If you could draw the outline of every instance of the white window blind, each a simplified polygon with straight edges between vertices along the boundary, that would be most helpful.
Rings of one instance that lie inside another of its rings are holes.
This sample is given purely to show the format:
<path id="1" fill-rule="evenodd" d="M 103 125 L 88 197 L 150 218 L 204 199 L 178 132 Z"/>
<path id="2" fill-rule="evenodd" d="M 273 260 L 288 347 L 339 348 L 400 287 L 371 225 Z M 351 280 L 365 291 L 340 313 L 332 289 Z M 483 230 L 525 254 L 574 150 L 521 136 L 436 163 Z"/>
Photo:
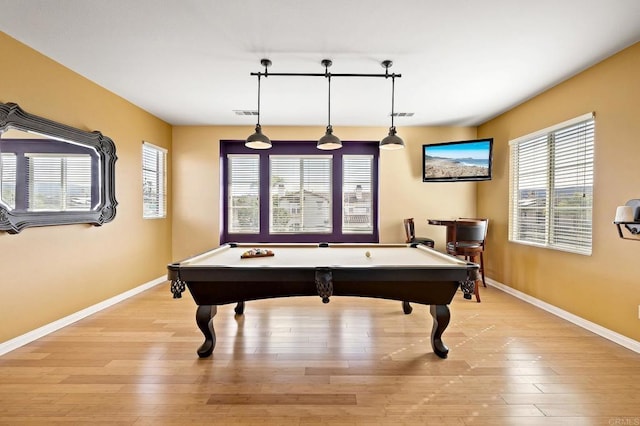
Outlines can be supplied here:
<path id="1" fill-rule="evenodd" d="M 143 141 L 142 150 L 142 167 L 143 189 L 143 218 L 164 218 L 166 215 L 166 162 L 167 150 L 149 143 Z"/>
<path id="2" fill-rule="evenodd" d="M 228 155 L 228 198 L 227 202 L 228 210 L 227 216 L 228 220 L 228 229 L 230 233 L 258 234 L 260 230 L 260 199 L 259 195 L 260 185 L 259 155 Z"/>
<path id="3" fill-rule="evenodd" d="M 298 234 L 311 233 L 332 233 L 332 157 L 324 155 L 304 156 L 276 156 L 270 155 L 271 192 L 270 197 L 270 234 L 277 234 L 294 233 Z"/>
<path id="4" fill-rule="evenodd" d="M 11 209 L 15 209 L 16 195 L 16 178 L 17 170 L 16 155 L 13 153 L 0 153 L 0 201 Z"/>
<path id="5" fill-rule="evenodd" d="M 343 233 L 362 233 L 369 234 L 373 232 L 373 199 L 372 195 L 373 165 L 373 156 L 369 155 L 345 155 L 343 158 L 343 172 L 342 197 L 343 201 L 342 218 L 342 225 Z"/>
<path id="6" fill-rule="evenodd" d="M 510 215 L 509 232 L 510 240 L 515 242 L 536 245 L 583 254 L 591 254 L 592 244 L 593 169 L 594 155 L 594 121 L 592 113 L 515 140 L 510 142 L 511 159 L 510 164 Z"/>
<path id="7" fill-rule="evenodd" d="M 89 211 L 91 207 L 91 156 L 84 154 L 50 154 L 34 153 L 25 155 L 27 159 L 28 187 L 27 194 L 29 211 Z"/>

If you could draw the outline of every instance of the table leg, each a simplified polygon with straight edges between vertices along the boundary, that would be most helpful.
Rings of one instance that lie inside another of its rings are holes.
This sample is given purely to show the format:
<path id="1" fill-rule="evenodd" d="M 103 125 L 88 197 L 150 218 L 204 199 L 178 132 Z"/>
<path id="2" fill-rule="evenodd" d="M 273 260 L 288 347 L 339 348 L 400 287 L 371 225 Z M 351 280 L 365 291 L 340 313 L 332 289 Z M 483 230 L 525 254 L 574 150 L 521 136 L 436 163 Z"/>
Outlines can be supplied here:
<path id="1" fill-rule="evenodd" d="M 213 318 L 217 312 L 217 305 L 201 305 L 197 307 L 196 320 L 198 326 L 206 339 L 197 351 L 199 357 L 203 358 L 211 355 L 216 343 L 216 337 L 213 325 Z"/>
<path id="2" fill-rule="evenodd" d="M 455 229 L 456 231 L 455 225 L 455 221 L 454 224 L 446 226 L 446 244 L 447 244 L 454 241 L 456 237 L 455 236 Z"/>
<path id="3" fill-rule="evenodd" d="M 315 272 L 315 279 L 316 287 L 318 294 L 322 299 L 322 303 L 329 303 L 331 297 L 333 293 L 333 289 L 332 272 L 330 268 L 322 267 L 318 267 Z"/>
<path id="4" fill-rule="evenodd" d="M 243 301 L 239 301 L 234 309 L 234 310 L 237 315 L 242 315 L 244 312 L 245 306 L 245 302 Z"/>
<path id="5" fill-rule="evenodd" d="M 411 313 L 413 309 L 409 302 L 403 301 L 402 303 L 403 311 L 405 314 L 409 314 Z"/>
<path id="6" fill-rule="evenodd" d="M 441 336 L 448 325 L 450 320 L 450 311 L 447 305 L 430 305 L 430 312 L 433 319 L 433 326 L 431 336 L 431 343 L 435 354 L 442 358 L 446 358 L 449 351 L 448 347 L 442 342 Z"/>
<path id="7" fill-rule="evenodd" d="M 460 287 L 463 293 L 463 297 L 466 299 L 470 300 L 475 292 L 475 285 L 476 281 L 474 280 L 468 279 L 460 282 Z"/>

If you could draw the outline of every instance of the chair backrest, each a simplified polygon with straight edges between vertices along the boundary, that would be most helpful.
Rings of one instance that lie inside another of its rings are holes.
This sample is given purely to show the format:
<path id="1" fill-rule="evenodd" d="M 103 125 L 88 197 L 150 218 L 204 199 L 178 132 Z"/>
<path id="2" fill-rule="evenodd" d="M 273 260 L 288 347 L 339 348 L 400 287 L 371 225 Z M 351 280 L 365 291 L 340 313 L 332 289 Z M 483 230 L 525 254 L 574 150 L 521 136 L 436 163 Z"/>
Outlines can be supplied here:
<path id="1" fill-rule="evenodd" d="M 484 246 L 488 227 L 488 219 L 470 218 L 460 218 L 455 227 L 455 242 L 475 242 Z"/>
<path id="2" fill-rule="evenodd" d="M 415 237 L 415 230 L 414 219 L 412 218 L 407 218 L 403 220 L 404 224 L 405 231 L 406 237 L 406 243 L 408 243 L 412 242 Z"/>

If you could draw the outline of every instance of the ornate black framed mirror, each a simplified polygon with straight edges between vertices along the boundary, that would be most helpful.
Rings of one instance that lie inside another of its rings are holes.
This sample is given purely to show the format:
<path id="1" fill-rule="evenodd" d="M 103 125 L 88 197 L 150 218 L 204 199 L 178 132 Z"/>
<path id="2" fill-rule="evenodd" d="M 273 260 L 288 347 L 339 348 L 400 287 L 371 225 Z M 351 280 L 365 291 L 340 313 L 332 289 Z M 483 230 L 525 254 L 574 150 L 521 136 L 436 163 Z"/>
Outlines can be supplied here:
<path id="1" fill-rule="evenodd" d="M 15 234 L 28 227 L 87 223 L 98 226 L 113 220 L 116 214 L 115 183 L 115 163 L 117 159 L 114 141 L 97 131 L 88 132 L 27 113 L 14 103 L 0 103 L 0 230 Z"/>

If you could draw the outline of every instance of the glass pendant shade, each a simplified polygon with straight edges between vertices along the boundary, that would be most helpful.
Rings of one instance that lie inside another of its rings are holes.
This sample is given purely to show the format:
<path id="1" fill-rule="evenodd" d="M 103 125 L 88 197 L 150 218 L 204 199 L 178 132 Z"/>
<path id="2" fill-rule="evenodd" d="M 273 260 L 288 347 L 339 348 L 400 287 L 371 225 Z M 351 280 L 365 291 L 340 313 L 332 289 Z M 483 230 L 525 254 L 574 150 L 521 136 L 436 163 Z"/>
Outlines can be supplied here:
<path id="1" fill-rule="evenodd" d="M 254 149 L 268 149 L 272 147 L 272 144 L 269 138 L 265 135 L 262 132 L 260 124 L 256 124 L 255 133 L 249 136 L 246 141 L 245 144 L 246 147 Z"/>
<path id="2" fill-rule="evenodd" d="M 333 135 L 333 130 L 331 125 L 327 126 L 325 135 L 319 139 L 317 144 L 317 148 L 323 150 L 331 150 L 338 149 L 342 147 L 342 142 L 337 136 Z"/>
<path id="3" fill-rule="evenodd" d="M 400 137 L 396 135 L 396 130 L 395 126 L 391 126 L 389 130 L 389 134 L 380 142 L 380 148 L 387 150 L 393 150 L 400 149 L 404 148 L 404 141 Z"/>

